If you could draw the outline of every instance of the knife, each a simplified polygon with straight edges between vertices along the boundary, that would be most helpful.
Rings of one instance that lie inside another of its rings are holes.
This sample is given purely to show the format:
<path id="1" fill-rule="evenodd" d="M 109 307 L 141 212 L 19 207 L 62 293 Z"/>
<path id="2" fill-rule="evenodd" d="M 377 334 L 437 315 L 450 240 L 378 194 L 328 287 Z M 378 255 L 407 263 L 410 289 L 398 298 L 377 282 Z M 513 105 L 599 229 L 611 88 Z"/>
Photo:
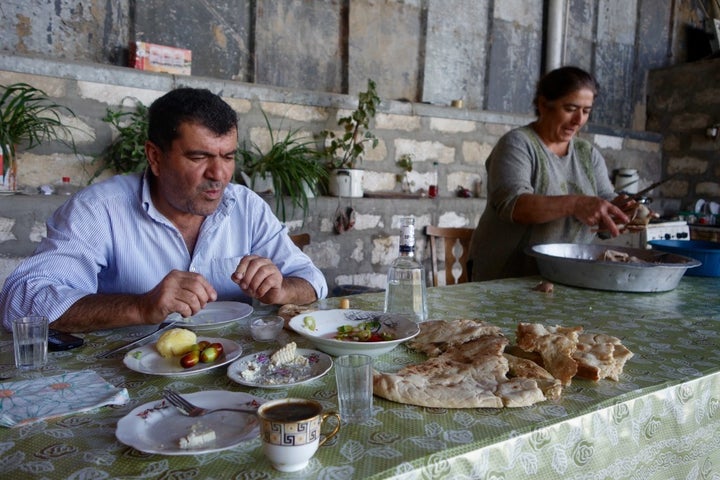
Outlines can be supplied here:
<path id="1" fill-rule="evenodd" d="M 154 336 L 160 332 L 174 326 L 178 323 L 178 319 L 173 321 L 168 321 L 161 323 L 158 329 L 135 340 L 124 345 L 103 353 L 97 355 L 96 358 L 106 358 L 118 352 L 136 345 Z"/>
<path id="2" fill-rule="evenodd" d="M 647 187 L 633 194 L 630 194 L 628 198 L 622 205 L 619 206 L 621 207 L 633 200 L 641 199 L 643 195 L 651 191 L 661 185 L 669 181 L 674 178 L 677 174 L 673 174 L 665 179 L 654 183 Z"/>

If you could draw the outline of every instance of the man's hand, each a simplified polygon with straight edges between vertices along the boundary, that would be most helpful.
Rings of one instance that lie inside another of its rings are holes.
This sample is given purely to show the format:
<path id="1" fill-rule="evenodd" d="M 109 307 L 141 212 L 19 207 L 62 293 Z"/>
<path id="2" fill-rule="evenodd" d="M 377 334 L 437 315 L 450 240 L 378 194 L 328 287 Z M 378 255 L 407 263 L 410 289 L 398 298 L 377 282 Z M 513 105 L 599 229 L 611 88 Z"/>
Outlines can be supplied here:
<path id="1" fill-rule="evenodd" d="M 294 277 L 285 278 L 277 267 L 270 259 L 254 255 L 249 255 L 242 258 L 231 277 L 232 281 L 239 285 L 246 294 L 266 304 L 280 305 L 289 303 L 304 304 L 311 303 L 317 299 L 316 293 L 311 284 L 302 278 Z"/>
<path id="2" fill-rule="evenodd" d="M 208 303 L 217 299 L 217 293 L 211 284 L 200 274 L 189 272 L 173 270 L 154 288 L 142 296 L 141 301 L 145 318 L 153 323 L 161 323 L 169 314 L 177 312 L 184 317 L 188 317 L 197 313 Z"/>
<path id="3" fill-rule="evenodd" d="M 52 324 L 54 329 L 69 332 L 81 332 L 134 325 L 160 324 L 171 313 L 176 312 L 185 317 L 198 313 L 208 302 L 217 300 L 217 292 L 201 274 L 173 270 L 165 276 L 159 284 L 145 294 L 93 294 L 85 296 L 76 302 Z"/>
<path id="4" fill-rule="evenodd" d="M 277 267 L 270 259 L 254 255 L 249 255 L 242 258 L 231 278 L 246 294 L 267 304 L 275 304 L 283 301 L 282 289 L 283 283 L 283 276 Z"/>

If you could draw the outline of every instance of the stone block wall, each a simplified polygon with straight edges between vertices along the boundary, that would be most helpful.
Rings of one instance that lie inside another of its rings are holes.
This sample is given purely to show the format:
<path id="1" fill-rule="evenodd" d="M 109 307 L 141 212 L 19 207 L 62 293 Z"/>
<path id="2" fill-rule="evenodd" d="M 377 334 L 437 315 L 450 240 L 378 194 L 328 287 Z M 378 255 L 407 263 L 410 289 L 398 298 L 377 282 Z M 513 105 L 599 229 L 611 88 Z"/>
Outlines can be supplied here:
<path id="1" fill-rule="evenodd" d="M 662 69 L 654 70 L 649 73 L 649 92 L 654 101 L 648 104 L 648 127 L 663 134 L 663 169 L 665 176 L 676 175 L 663 189 L 664 194 L 680 199 L 683 209 L 692 211 L 697 199 L 720 202 L 720 59 L 715 58 Z M 713 128 L 717 128 L 717 133 L 713 135 Z"/>
<path id="2" fill-rule="evenodd" d="M 410 178 L 416 190 L 426 188 L 430 180 L 434 160 L 439 164 L 440 198 L 403 198 L 399 199 L 319 197 L 311 202 L 311 209 L 306 219 L 297 211 L 286 222 L 291 233 L 309 232 L 313 241 L 305 250 L 325 273 L 331 290 L 344 283 L 384 289 L 387 266 L 397 254 L 398 218 L 404 215 L 416 215 L 418 232 L 417 254 L 429 265 L 429 254 L 422 232 L 425 225 L 456 226 L 475 226 L 485 206 L 485 160 L 498 138 L 510 129 L 532 121 L 530 117 L 395 101 L 382 100 L 373 130 L 380 140 L 379 147 L 369 152 L 362 166 L 366 171 L 364 186 L 368 192 L 398 190 L 396 158 L 405 153 L 413 154 L 414 168 Z M 57 145 L 49 144 L 21 153 L 19 159 L 19 183 L 34 193 L 39 185 L 57 182 L 63 176 L 69 176 L 78 184 L 85 184 L 97 166 L 93 161 L 111 141 L 113 132 L 102 119 L 107 107 L 118 107 L 126 96 L 136 98 L 148 105 L 158 96 L 179 85 L 207 88 L 222 95 L 240 115 L 240 136 L 262 144 L 267 134 L 263 111 L 276 129 L 300 129 L 309 135 L 337 125 L 337 119 L 355 107 L 357 99 L 350 96 L 266 87 L 236 82 L 198 77 L 182 77 L 74 62 L 52 62 L 25 57 L 0 55 L 0 84 L 25 81 L 45 90 L 58 102 L 73 109 L 79 118 L 72 120 L 79 133 L 75 137 L 80 153 L 76 155 Z M 22 258 L 31 254 L 44 232 L 44 220 L 64 198 L 32 195 L 0 196 L 0 282 Z M 643 186 L 660 178 L 660 137 L 654 134 L 617 130 L 591 126 L 582 135 L 596 143 L 605 156 L 610 170 L 621 167 L 638 168 Z M 333 222 L 338 212 L 349 207 L 356 211 L 357 219 L 354 229 L 340 235 L 333 231 Z M 475 198 L 458 198 L 454 192 L 459 185 L 476 192 Z"/>

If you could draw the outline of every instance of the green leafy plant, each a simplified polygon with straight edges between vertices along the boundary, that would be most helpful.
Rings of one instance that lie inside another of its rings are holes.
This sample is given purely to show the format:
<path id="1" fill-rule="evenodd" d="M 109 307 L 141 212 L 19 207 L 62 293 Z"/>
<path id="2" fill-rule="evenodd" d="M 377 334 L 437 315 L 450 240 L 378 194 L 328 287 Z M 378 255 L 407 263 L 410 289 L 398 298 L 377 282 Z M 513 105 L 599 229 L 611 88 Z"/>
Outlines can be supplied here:
<path id="1" fill-rule="evenodd" d="M 414 183 L 410 181 L 407 174 L 413 170 L 413 154 L 402 154 L 396 161 L 396 166 L 402 169 L 402 173 L 396 175 L 396 181 L 400 184 L 403 191 L 409 191 Z"/>
<path id="2" fill-rule="evenodd" d="M 115 139 L 105 150 L 99 158 L 104 162 L 100 169 L 94 173 L 94 177 L 100 175 L 105 169 L 109 168 L 118 173 L 143 172 L 147 165 L 147 160 L 145 154 L 145 144 L 148 138 L 148 107 L 138 100 L 126 96 L 117 109 L 108 107 L 103 120 L 111 125 L 118 131 L 118 135 Z M 130 110 L 124 108 L 126 101 L 134 101 L 134 108 Z"/>
<path id="3" fill-rule="evenodd" d="M 314 147 L 314 140 L 310 137 L 305 138 L 299 135 L 299 129 L 290 130 L 282 137 L 279 132 L 274 131 L 266 114 L 262 111 L 270 138 L 270 147 L 265 150 L 253 142 L 244 142 L 243 147 L 238 150 L 239 162 L 238 168 L 249 177 L 257 176 L 264 177 L 271 175 L 275 193 L 276 209 L 281 220 L 285 221 L 286 216 L 285 195 L 287 195 L 293 208 L 301 208 L 305 217 L 309 208 L 308 190 L 313 194 L 317 194 L 318 183 L 327 178 L 327 171 L 319 160 L 319 154 Z"/>
<path id="4" fill-rule="evenodd" d="M 326 159 L 328 167 L 332 169 L 345 168 L 354 168 L 362 161 L 362 157 L 368 144 L 375 148 L 379 141 L 370 129 L 370 122 L 375 117 L 377 106 L 382 102 L 376 91 L 376 83 L 368 78 L 367 90 L 358 94 L 358 106 L 350 115 L 340 118 L 337 123 L 342 129 L 342 133 L 338 134 L 327 129 L 320 134 L 325 143 L 324 155 Z"/>
<path id="5" fill-rule="evenodd" d="M 72 133 L 73 127 L 67 126 L 62 118 L 62 114 L 75 118 L 75 113 L 69 108 L 52 101 L 45 92 L 26 83 L 17 83 L 0 86 L 2 93 L 0 97 L 0 148 L 5 158 L 15 159 L 16 146 L 21 146 L 27 149 L 31 149 L 46 141 L 58 141 L 71 148 L 75 152 L 76 148 Z"/>

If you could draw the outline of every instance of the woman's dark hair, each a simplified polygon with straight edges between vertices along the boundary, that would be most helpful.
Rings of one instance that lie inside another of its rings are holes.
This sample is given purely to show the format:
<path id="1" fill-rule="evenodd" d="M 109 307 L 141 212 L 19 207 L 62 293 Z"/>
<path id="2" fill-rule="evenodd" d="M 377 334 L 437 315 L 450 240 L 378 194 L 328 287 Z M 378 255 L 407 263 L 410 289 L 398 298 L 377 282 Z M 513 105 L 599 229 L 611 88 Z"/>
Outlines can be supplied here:
<path id="1" fill-rule="evenodd" d="M 576 91 L 586 88 L 592 91 L 595 97 L 599 95 L 600 86 L 591 74 L 577 67 L 571 66 L 564 66 L 549 72 L 540 79 L 537 85 L 533 103 L 536 115 L 539 114 L 538 107 L 539 98 L 542 97 L 550 101 L 556 100 Z"/>
<path id="2" fill-rule="evenodd" d="M 149 109 L 148 139 L 164 152 L 168 151 L 173 140 L 179 136 L 178 131 L 180 125 L 187 122 L 200 124 L 219 136 L 229 133 L 232 129 L 237 128 L 237 114 L 222 98 L 206 89 L 184 88 L 178 88 L 167 93 L 153 102 Z"/>

